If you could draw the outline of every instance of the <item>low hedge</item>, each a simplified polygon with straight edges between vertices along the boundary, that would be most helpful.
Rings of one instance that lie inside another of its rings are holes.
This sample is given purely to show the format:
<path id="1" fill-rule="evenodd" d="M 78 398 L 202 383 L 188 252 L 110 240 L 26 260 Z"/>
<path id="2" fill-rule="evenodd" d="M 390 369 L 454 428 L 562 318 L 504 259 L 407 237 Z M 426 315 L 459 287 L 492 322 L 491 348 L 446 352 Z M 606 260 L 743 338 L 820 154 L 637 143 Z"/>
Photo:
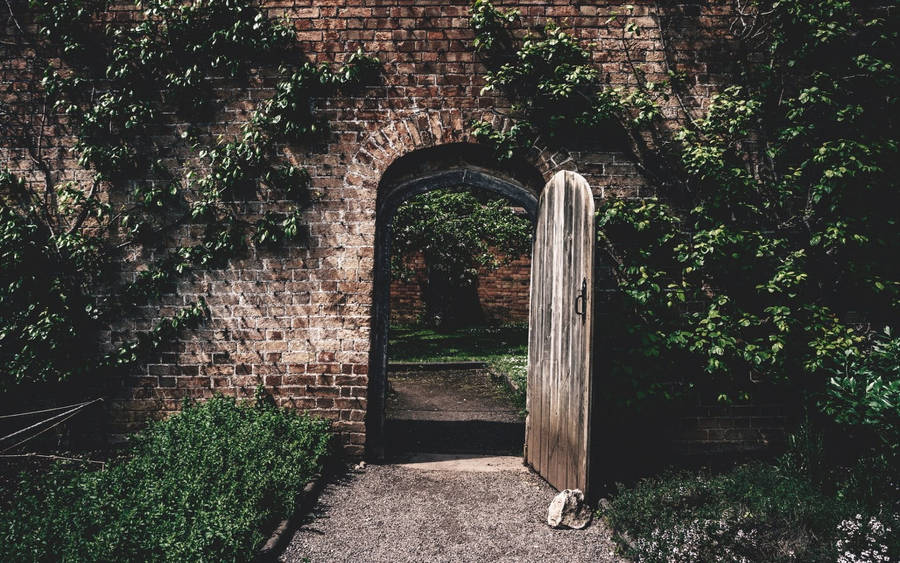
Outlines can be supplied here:
<path id="1" fill-rule="evenodd" d="M 71 464 L 57 464 L 47 472 L 23 474 L 19 486 L 0 511 L 0 560 L 55 560 L 78 561 L 121 560 L 164 561 L 248 561 L 278 521 L 294 510 L 295 496 L 320 468 L 330 443 L 329 422 L 263 404 L 239 406 L 234 399 L 219 396 L 199 405 L 187 405 L 181 413 L 154 424 L 133 439 L 126 455 L 95 471 Z"/>

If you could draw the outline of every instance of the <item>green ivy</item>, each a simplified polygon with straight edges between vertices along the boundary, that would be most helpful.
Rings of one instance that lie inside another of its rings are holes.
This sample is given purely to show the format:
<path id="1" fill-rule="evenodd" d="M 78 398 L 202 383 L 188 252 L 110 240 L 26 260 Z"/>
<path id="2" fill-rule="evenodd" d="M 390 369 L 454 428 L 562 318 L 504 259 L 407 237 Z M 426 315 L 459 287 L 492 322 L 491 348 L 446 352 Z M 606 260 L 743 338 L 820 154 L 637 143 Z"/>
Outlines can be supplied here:
<path id="1" fill-rule="evenodd" d="M 887 451 L 897 460 L 900 447 L 900 339 L 888 328 L 881 333 L 873 335 L 871 345 L 862 351 L 853 350 L 847 353 L 844 365 L 831 368 L 831 375 L 821 405 L 824 411 L 855 432 L 857 438 L 862 438 Z"/>
<path id="2" fill-rule="evenodd" d="M 315 108 L 318 99 L 352 92 L 375 79 L 381 63 L 358 50 L 336 69 L 305 63 L 295 44 L 292 26 L 269 18 L 255 0 L 206 0 L 188 3 L 171 0 L 148 0 L 133 4 L 140 17 L 129 23 L 112 22 L 109 1 L 70 0 L 49 2 L 34 0 L 30 3 L 39 24 L 38 34 L 25 39 L 38 47 L 35 56 L 22 52 L 31 72 L 42 78 L 31 93 L 41 101 L 32 120 L 42 123 L 29 149 L 44 182 L 24 181 L 5 171 L 0 188 L 4 245 L 13 248 L 27 239 L 59 273 L 54 285 L 39 291 L 26 281 L 41 274 L 31 270 L 42 261 L 9 255 L 9 291 L 3 296 L 0 335 L 29 335 L 31 346 L 12 336 L 0 337 L 0 351 L 10 358 L 12 381 L 52 381 L 141 361 L 181 329 L 198 325 L 208 310 L 202 301 L 189 306 L 147 333 L 104 356 L 89 330 L 74 330 L 88 318 L 95 333 L 130 307 L 144 305 L 172 290 L 176 281 L 194 268 L 219 268 L 254 244 L 271 248 L 286 241 L 303 242 L 302 208 L 309 203 L 309 172 L 283 160 L 282 145 L 312 142 L 328 130 Z M 252 76 L 276 82 L 273 98 L 260 102 L 235 136 L 212 136 L 208 129 L 226 105 L 213 85 L 220 80 L 242 83 Z M 65 116 L 58 130 L 74 134 L 77 161 L 92 174 L 88 180 L 60 180 L 42 156 L 45 122 L 53 120 L 52 107 Z M 110 281 L 125 249 L 153 248 L 158 258 L 124 285 Z M 295 208 L 251 222 L 244 219 L 243 202 L 260 198 L 291 202 Z M 205 226 L 199 239 L 186 246 L 164 248 L 169 233 L 197 223 Z M 192 151 L 199 166 L 183 171 L 180 153 Z M 180 123 L 181 138 L 164 132 Z"/>
<path id="3" fill-rule="evenodd" d="M 607 85 L 591 60 L 589 49 L 552 22 L 536 33 L 519 33 L 517 16 L 477 0 L 470 11 L 476 49 L 488 67 L 485 90 L 508 97 L 513 125 L 501 133 L 485 121 L 473 125 L 474 135 L 508 158 L 539 142 L 571 145 L 570 139 L 594 140 L 618 130 L 628 142 L 634 162 L 660 196 L 639 201 L 610 199 L 598 211 L 599 247 L 613 271 L 621 298 L 610 306 L 619 330 L 609 338 L 612 383 L 624 403 L 633 406 L 673 395 L 672 379 L 681 380 L 682 391 L 700 385 L 723 401 L 747 398 L 764 382 L 785 384 L 813 397 L 824 390 L 830 371 L 871 344 L 854 319 L 865 317 L 873 328 L 896 319 L 900 310 L 900 231 L 897 224 L 898 145 L 896 140 L 898 24 L 895 12 L 874 9 L 866 14 L 844 0 L 779 0 L 755 5 L 754 29 L 740 35 L 757 41 L 737 48 L 764 55 L 711 98 L 701 115 L 681 103 L 684 78 L 671 71 L 666 82 L 648 82 L 638 62 L 632 61 L 634 87 Z M 627 13 L 610 17 L 609 30 L 619 33 L 626 56 L 641 30 Z M 679 125 L 662 121 L 661 107 L 683 110 Z M 659 22 L 668 17 L 663 5 L 653 18 Z"/>
<path id="4" fill-rule="evenodd" d="M 89 286 L 72 275 L 73 263 L 93 261 L 86 254 L 94 249 L 89 241 L 70 242 L 68 246 L 80 255 L 56 254 L 47 245 L 47 233 L 42 231 L 40 222 L 33 217 L 19 215 L 7 207 L 0 207 L 0 360 L 5 376 L 0 381 L 0 391 L 19 385 L 53 382 L 59 378 L 58 364 L 77 367 L 89 360 L 90 341 L 98 329 L 94 304 L 88 294 Z"/>

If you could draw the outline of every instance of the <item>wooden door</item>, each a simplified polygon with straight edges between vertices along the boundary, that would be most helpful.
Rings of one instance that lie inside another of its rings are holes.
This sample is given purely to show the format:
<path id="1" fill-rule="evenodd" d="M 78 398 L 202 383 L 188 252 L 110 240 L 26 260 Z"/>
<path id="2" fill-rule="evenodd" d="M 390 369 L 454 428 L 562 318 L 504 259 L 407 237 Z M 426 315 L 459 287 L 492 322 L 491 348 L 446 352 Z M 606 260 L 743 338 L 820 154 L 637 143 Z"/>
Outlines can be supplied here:
<path id="1" fill-rule="evenodd" d="M 530 308 L 525 461 L 557 490 L 579 488 L 586 492 L 589 485 L 591 395 L 592 281 L 595 239 L 594 201 L 587 181 L 577 173 L 562 170 L 551 179 L 540 196 L 532 262 Z"/>

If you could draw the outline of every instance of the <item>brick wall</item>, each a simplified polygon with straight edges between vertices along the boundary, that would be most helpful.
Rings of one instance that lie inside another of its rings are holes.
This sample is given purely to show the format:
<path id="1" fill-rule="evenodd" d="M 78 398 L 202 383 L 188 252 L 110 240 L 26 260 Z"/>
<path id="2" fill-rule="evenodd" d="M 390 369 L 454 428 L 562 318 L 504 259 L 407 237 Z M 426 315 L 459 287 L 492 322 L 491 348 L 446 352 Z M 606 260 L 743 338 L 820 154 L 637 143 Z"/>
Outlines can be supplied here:
<path id="1" fill-rule="evenodd" d="M 528 322 L 531 256 L 525 255 L 504 262 L 503 256 L 496 255 L 502 265 L 495 269 L 483 269 L 479 272 L 477 294 L 486 323 L 495 323 Z M 425 277 L 425 264 L 423 255 L 418 255 L 409 260 L 407 267 L 414 273 L 406 280 L 392 280 L 390 291 L 392 323 L 417 323 L 425 311 L 422 295 L 422 287 Z"/>
<path id="2" fill-rule="evenodd" d="M 303 217 L 310 234 L 308 243 L 291 245 L 274 251 L 252 249 L 223 268 L 192 272 L 180 281 L 176 290 L 132 318 L 123 318 L 104 336 L 109 343 L 128 337 L 203 296 L 211 308 L 211 320 L 200 329 L 183 334 L 157 358 L 125 375 L 109 402 L 115 433 L 126 433 L 139 427 L 146 419 L 177 410 L 183 397 L 205 398 L 216 392 L 247 397 L 262 383 L 281 404 L 333 419 L 346 453 L 361 455 L 366 441 L 367 393 L 371 341 L 376 200 L 382 175 L 396 159 L 438 145 L 472 142 L 467 122 L 485 117 L 504 127 L 505 100 L 480 94 L 484 70 L 470 47 L 467 0 L 272 0 L 263 2 L 271 17 L 291 20 L 304 53 L 316 63 L 340 63 L 359 47 L 385 61 L 382 83 L 354 96 L 319 104 L 332 127 L 327 140 L 318 147 L 279 147 L 288 160 L 309 168 L 317 197 Z M 731 58 L 727 30 L 731 3 L 688 1 L 666 4 L 674 69 L 692 76 L 691 93 L 683 101 L 690 106 L 702 105 L 741 61 Z M 626 84 L 631 75 L 619 28 L 609 18 L 624 11 L 625 2 L 594 3 L 550 0 L 541 2 L 497 2 L 501 6 L 518 6 L 527 25 L 538 26 L 553 18 L 593 48 L 595 62 L 612 85 Z M 534 149 L 528 163 L 545 180 L 561 169 L 576 170 L 588 179 L 597 197 L 645 197 L 654 193 L 611 134 L 609 144 L 590 151 Z M 665 80 L 667 71 L 653 2 L 629 0 L 642 32 L 628 47 L 649 80 Z M 234 134 L 256 103 L 272 95 L 272 81 L 260 77 L 249 88 L 214 78 L 213 85 L 230 100 L 212 126 L 217 133 Z M 60 178 L 86 178 L 69 150 L 73 139 L 50 131 L 43 142 L 56 154 L 51 165 Z M 21 66 L 7 58 L 0 68 L 0 79 L 9 90 L 8 104 L 24 104 L 27 97 Z M 27 177 L 38 172 L 24 150 L 7 142 L 0 150 L 0 159 L 16 173 Z M 245 220 L 254 221 L 265 212 L 287 209 L 287 203 L 264 198 L 241 205 Z M 148 247 L 125 256 L 122 275 L 128 279 L 160 253 Z M 196 159 L 184 162 L 186 147 L 175 142 L 166 158 L 186 170 L 198 166 Z M 196 238 L 198 227 L 186 227 L 170 236 L 166 244 L 183 244 Z M 111 21 L 140 17 L 138 12 L 112 13 Z M 173 123 L 162 135 L 177 139 L 181 124 Z M 4 34 L 15 33 L 7 21 Z"/>
<path id="3" fill-rule="evenodd" d="M 423 255 L 418 254 L 407 261 L 406 265 L 412 273 L 408 279 L 392 279 L 390 289 L 390 319 L 392 324 L 414 324 L 420 321 L 425 309 L 422 294 L 422 286 L 425 276 L 425 264 Z"/>
<path id="4" fill-rule="evenodd" d="M 768 404 L 736 405 L 701 404 L 683 414 L 680 419 L 674 441 L 675 449 L 681 453 L 691 455 L 715 453 L 719 451 L 740 452 L 750 452 L 777 449 L 785 445 L 787 436 L 787 429 L 796 419 L 796 413 L 791 413 L 784 403 L 773 402 Z"/>

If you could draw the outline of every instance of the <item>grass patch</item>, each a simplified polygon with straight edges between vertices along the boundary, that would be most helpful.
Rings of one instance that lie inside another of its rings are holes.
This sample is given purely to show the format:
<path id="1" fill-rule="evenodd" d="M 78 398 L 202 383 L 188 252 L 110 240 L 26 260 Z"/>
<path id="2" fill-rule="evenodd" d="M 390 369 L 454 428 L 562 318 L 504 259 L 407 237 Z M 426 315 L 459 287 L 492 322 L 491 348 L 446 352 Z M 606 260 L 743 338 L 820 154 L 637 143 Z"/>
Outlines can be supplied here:
<path id="1" fill-rule="evenodd" d="M 867 504 L 845 487 L 827 489 L 798 473 L 793 473 L 778 465 L 758 462 L 739 466 L 722 474 L 682 471 L 642 480 L 629 489 L 621 487 L 606 509 L 599 511 L 618 533 L 618 539 L 626 554 L 638 562 L 676 562 L 680 563 L 790 561 L 802 562 L 837 561 L 894 561 L 899 547 L 894 533 L 899 519 L 890 502 Z"/>
<path id="2" fill-rule="evenodd" d="M 293 511 L 296 493 L 319 471 L 330 442 L 329 422 L 266 405 L 242 406 L 230 398 L 217 397 L 152 425 L 134 438 L 126 455 L 95 471 L 71 464 L 58 463 L 47 472 L 23 474 L 16 491 L 0 510 L 0 529 L 4 541 L 0 547 L 0 560 L 132 561 L 249 561 L 277 522 Z"/>
<path id="3" fill-rule="evenodd" d="M 496 327 L 471 327 L 442 332 L 427 328 L 404 326 L 394 326 L 390 327 L 389 356 L 391 362 L 442 362 L 465 361 L 489 361 L 504 356 L 527 356 L 528 334 L 528 326 L 511 325 Z"/>

